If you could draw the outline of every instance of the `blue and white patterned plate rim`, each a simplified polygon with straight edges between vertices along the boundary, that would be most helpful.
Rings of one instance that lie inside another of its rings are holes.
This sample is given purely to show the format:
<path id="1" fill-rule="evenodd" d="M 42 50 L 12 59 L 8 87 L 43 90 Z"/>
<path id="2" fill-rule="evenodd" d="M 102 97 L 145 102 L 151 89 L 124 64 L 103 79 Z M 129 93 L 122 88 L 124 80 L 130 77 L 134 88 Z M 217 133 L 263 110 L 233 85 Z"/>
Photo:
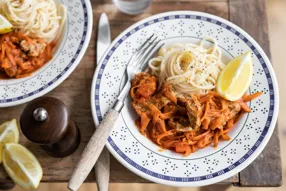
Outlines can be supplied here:
<path id="1" fill-rule="evenodd" d="M 89 43 L 91 37 L 93 22 L 93 14 L 91 4 L 89 0 L 80 0 L 82 7 L 84 11 L 84 31 L 82 35 L 81 41 L 77 51 L 73 58 L 66 68 L 62 69 L 64 70 L 52 80 L 42 87 L 36 90 L 25 95 L 22 95 L 14 98 L 4 99 L 0 100 L 0 107 L 8 107 L 17 105 L 25 103 L 30 101 L 38 97 L 42 96 L 46 94 L 55 88 L 61 83 L 70 75 L 80 62 L 85 53 Z"/>
<path id="2" fill-rule="evenodd" d="M 234 162 L 227 168 L 220 171 L 203 176 L 186 178 L 182 177 L 171 177 L 153 172 L 137 164 L 123 153 L 113 141 L 111 137 L 108 138 L 107 146 L 110 152 L 126 167 L 133 172 L 151 181 L 163 184 L 174 186 L 182 187 L 186 186 L 190 187 L 208 185 L 224 180 L 238 173 L 250 164 L 261 152 L 266 145 L 270 138 L 274 129 L 278 115 L 279 97 L 277 81 L 272 67 L 268 58 L 262 49 L 253 38 L 248 35 L 245 31 L 232 23 L 222 18 L 209 14 L 200 12 L 188 11 L 176 11 L 172 12 L 161 13 L 145 19 L 131 26 L 115 39 L 109 48 L 104 54 L 100 62 L 94 75 L 91 91 L 91 105 L 93 117 L 97 126 L 102 119 L 99 103 L 99 96 L 95 94 L 96 89 L 99 90 L 101 77 L 104 69 L 109 59 L 118 46 L 134 33 L 145 27 L 155 23 L 173 19 L 193 19 L 206 21 L 220 26 L 230 31 L 241 39 L 255 52 L 257 57 L 265 70 L 265 74 L 269 80 L 270 98 L 273 101 L 269 108 L 270 114 L 262 133 L 255 145 L 249 150 L 249 152 L 238 161 Z"/>

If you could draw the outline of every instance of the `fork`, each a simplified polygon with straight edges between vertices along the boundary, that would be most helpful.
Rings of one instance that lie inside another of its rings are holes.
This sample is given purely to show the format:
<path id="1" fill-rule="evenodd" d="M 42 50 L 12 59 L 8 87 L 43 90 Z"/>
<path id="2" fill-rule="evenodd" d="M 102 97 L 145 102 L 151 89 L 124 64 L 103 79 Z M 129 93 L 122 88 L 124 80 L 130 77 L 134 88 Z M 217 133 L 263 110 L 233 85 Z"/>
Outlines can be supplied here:
<path id="1" fill-rule="evenodd" d="M 147 65 L 147 60 L 151 57 L 154 52 L 164 45 L 157 37 L 153 34 L 140 46 L 131 58 L 128 63 L 126 69 L 127 81 L 124 87 L 120 93 L 113 107 L 109 110 L 97 129 L 92 136 L 85 148 L 82 154 L 80 159 L 75 168 L 69 181 L 68 188 L 73 191 L 77 190 L 84 181 L 93 167 L 97 160 L 116 121 L 124 105 L 124 101 L 126 98 L 131 87 L 131 80 L 133 79 L 134 75 L 142 71 Z"/>

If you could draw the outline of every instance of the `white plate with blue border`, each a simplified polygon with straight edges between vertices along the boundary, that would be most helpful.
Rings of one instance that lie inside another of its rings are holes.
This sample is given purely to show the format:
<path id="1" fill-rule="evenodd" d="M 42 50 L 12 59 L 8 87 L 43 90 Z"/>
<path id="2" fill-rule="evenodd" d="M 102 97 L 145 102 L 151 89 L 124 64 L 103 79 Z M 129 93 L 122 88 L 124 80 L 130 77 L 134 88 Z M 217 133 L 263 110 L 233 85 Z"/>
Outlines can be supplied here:
<path id="1" fill-rule="evenodd" d="M 67 9 L 67 19 L 62 31 L 53 55 L 53 59 L 38 70 L 30 75 L 30 76 L 18 79 L 0 79 L 0 107 L 6 107 L 13 106 L 28 102 L 49 92 L 56 87 L 70 75 L 80 62 L 88 46 L 90 39 L 92 30 L 93 16 L 90 0 L 56 0 L 65 5 Z"/>
<path id="2" fill-rule="evenodd" d="M 186 157 L 168 150 L 164 151 L 139 132 L 135 125 L 134 121 L 137 117 L 130 105 L 130 99 L 127 99 L 125 105 L 107 142 L 107 147 L 116 159 L 133 172 L 144 178 L 157 183 L 181 187 L 191 187 L 208 185 L 222 181 L 236 174 L 248 166 L 261 152 L 269 140 L 275 127 L 278 113 L 279 100 L 278 87 L 275 74 L 268 58 L 261 48 L 250 35 L 237 26 L 219 17 L 205 13 L 188 11 L 178 11 L 159 14 L 145 19 L 131 26 L 116 38 L 103 56 L 96 70 L 92 86 L 91 104 L 94 121 L 98 125 L 107 111 L 114 103 L 120 91 L 127 62 L 135 51 L 151 34 L 155 34 L 167 42 L 187 42 L 197 43 L 206 36 L 211 36 L 216 39 L 223 53 L 223 57 L 226 61 L 247 51 L 252 51 L 254 70 L 253 78 L 248 93 L 263 91 L 262 95 L 249 103 L 252 112 L 244 116 L 229 133 L 231 141 L 221 141 L 217 148 L 209 147 L 199 150 Z"/>

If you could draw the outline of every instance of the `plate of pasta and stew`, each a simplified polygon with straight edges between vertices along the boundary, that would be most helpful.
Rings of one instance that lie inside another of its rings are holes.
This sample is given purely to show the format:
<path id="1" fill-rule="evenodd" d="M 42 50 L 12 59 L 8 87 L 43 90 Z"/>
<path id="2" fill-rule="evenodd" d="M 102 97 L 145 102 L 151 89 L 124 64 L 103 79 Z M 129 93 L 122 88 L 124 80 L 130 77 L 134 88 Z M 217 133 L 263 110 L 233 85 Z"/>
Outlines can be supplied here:
<path id="1" fill-rule="evenodd" d="M 4 107 L 16 105 L 24 103 L 47 93 L 58 85 L 67 78 L 79 63 L 87 48 L 90 39 L 92 26 L 92 14 L 90 2 L 83 0 L 23 0 L 4 0 L 0 2 L 0 103 L 0 107 Z"/>
<path id="2" fill-rule="evenodd" d="M 113 105 L 126 79 L 126 66 L 133 54 L 147 38 L 155 34 L 161 41 L 160 48 L 148 56 L 145 69 L 134 76 L 131 82 L 130 94 L 126 100 L 125 105 L 108 139 L 107 146 L 109 150 L 122 164 L 135 173 L 151 181 L 172 186 L 189 187 L 206 185 L 218 182 L 233 176 L 249 165 L 260 153 L 267 143 L 273 131 L 277 118 L 279 101 L 276 77 L 269 60 L 259 45 L 244 31 L 230 22 L 216 16 L 200 12 L 184 11 L 178 11 L 159 14 L 140 21 L 129 28 L 116 38 L 104 55 L 95 73 L 92 87 L 91 100 L 92 111 L 95 123 L 99 124 L 107 110 Z"/>

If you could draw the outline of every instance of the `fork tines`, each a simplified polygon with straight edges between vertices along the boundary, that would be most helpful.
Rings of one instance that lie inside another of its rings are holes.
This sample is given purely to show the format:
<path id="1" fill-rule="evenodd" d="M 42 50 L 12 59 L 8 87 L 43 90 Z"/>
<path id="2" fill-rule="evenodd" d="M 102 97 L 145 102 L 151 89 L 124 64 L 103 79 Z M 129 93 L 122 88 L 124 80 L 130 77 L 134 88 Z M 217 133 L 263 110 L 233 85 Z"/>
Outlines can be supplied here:
<path id="1" fill-rule="evenodd" d="M 158 37 L 153 34 L 140 46 L 132 57 L 131 60 L 132 64 L 139 66 L 139 69 L 141 69 L 146 65 L 144 64 L 147 59 L 151 57 L 152 54 L 157 46 L 161 41 Z M 165 44 L 163 43 L 155 50 L 157 50 L 163 46 Z"/>

